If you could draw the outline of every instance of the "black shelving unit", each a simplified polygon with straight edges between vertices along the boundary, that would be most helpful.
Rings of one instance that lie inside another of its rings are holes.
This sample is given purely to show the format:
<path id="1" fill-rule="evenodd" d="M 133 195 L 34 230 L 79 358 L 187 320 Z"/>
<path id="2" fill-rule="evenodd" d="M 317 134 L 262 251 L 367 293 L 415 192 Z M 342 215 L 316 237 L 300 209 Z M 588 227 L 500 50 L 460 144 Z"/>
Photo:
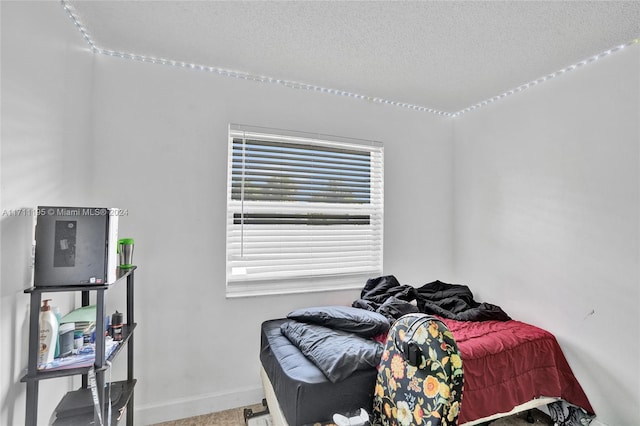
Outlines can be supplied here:
<path id="1" fill-rule="evenodd" d="M 126 345 L 127 351 L 127 380 L 110 384 L 120 386 L 122 391 L 117 403 L 112 406 L 112 425 L 118 424 L 122 410 L 126 408 L 126 425 L 133 426 L 133 408 L 135 380 L 133 366 L 134 354 L 133 333 L 136 327 L 134 320 L 134 273 L 136 266 L 126 269 L 118 269 L 117 278 L 113 283 L 100 285 L 76 285 L 53 287 L 32 287 L 25 290 L 30 296 L 29 346 L 27 372 L 20 380 L 27 385 L 25 426 L 37 426 L 39 381 L 52 378 L 82 375 L 82 389 L 88 389 L 89 382 L 88 375 L 92 367 L 94 368 L 97 393 L 102 408 L 101 417 L 106 422 L 108 405 L 106 405 L 105 374 L 108 368 L 107 361 L 111 362 L 120 354 Z M 57 369 L 38 370 L 39 328 L 39 316 L 43 293 L 58 292 L 82 292 L 82 306 L 88 306 L 90 302 L 90 292 L 96 291 L 96 330 L 104 332 L 96 332 L 95 349 L 95 358 L 93 366 Z M 105 355 L 105 292 L 126 278 L 126 323 L 123 328 L 122 340 L 108 358 Z M 97 414 L 86 420 L 87 414 L 68 419 L 64 422 L 73 425 L 89 424 L 91 420 L 97 421 Z"/>

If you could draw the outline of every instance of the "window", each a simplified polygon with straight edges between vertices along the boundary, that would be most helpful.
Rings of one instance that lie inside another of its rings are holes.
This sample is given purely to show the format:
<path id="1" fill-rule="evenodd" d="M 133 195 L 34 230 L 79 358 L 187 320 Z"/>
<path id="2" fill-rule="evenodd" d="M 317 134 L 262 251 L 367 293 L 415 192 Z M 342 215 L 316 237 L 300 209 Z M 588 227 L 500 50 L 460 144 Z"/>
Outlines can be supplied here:
<path id="1" fill-rule="evenodd" d="M 381 143 L 235 125 L 231 125 L 229 131 L 229 152 L 227 214 L 227 297 L 354 288 L 362 288 L 367 279 L 382 274 L 383 220 L 383 148 Z"/>

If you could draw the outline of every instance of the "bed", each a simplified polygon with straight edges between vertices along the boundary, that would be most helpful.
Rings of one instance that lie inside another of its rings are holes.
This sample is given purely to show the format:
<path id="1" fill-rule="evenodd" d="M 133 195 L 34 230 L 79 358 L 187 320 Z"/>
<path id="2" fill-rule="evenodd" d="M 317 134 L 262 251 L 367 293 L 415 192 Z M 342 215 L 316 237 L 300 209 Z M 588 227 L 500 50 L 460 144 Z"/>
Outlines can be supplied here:
<path id="1" fill-rule="evenodd" d="M 467 286 L 434 282 L 418 288 L 400 285 L 392 275 L 367 281 L 360 298 L 350 307 L 317 307 L 291 312 L 288 317 L 264 322 L 261 329 L 261 376 L 269 408 L 276 425 L 297 426 L 331 421 L 333 413 L 350 414 L 364 408 L 370 412 L 377 373 L 374 357 L 378 355 L 374 346 L 384 340 L 385 332 L 393 321 L 408 312 L 422 312 L 436 316 L 444 322 L 454 335 L 462 357 L 464 372 L 464 388 L 459 423 L 470 426 L 487 422 L 503 416 L 536 407 L 547 406 L 554 421 L 560 425 L 580 424 L 581 418 L 590 419 L 595 414 L 588 399 L 573 373 L 555 337 L 543 329 L 511 319 L 499 306 L 476 302 Z M 343 353 L 343 349 L 357 352 L 337 360 Z M 320 357 L 328 355 L 331 361 L 327 364 Z M 355 359 L 368 358 L 356 365 Z"/>

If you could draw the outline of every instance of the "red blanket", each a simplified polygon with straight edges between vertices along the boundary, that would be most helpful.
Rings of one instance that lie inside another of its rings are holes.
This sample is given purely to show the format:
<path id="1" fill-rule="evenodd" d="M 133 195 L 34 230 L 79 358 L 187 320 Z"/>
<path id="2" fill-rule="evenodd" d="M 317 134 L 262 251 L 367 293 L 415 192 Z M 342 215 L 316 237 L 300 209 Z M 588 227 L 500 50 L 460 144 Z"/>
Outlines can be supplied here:
<path id="1" fill-rule="evenodd" d="M 511 411 L 514 407 L 541 396 L 558 397 L 593 414 L 593 410 L 583 390 L 571 370 L 558 343 L 552 334 L 537 327 L 517 321 L 485 321 L 481 322 L 459 321 L 443 318 L 442 320 L 453 333 L 459 348 L 463 362 L 464 374 L 464 389 L 459 422 L 464 423 L 496 414 Z"/>

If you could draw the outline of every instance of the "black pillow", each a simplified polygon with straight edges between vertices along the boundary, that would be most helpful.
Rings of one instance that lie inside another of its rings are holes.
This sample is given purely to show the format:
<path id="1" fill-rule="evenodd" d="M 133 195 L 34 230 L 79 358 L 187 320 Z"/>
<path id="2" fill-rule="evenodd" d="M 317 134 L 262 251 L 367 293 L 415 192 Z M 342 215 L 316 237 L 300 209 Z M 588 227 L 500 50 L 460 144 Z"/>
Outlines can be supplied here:
<path id="1" fill-rule="evenodd" d="M 386 317 L 378 313 L 354 307 L 334 305 L 334 306 L 314 307 L 299 309 L 289 313 L 288 318 L 301 322 L 319 325 L 356 334 L 363 337 L 372 337 L 387 333 L 390 327 L 389 322 Z"/>
<path id="2" fill-rule="evenodd" d="M 375 368 L 379 364 L 383 350 L 383 345 L 379 342 L 346 332 L 317 325 L 292 321 L 286 321 L 281 326 L 281 332 L 308 358 L 319 368 L 332 383 L 340 382 L 359 370 Z"/>

